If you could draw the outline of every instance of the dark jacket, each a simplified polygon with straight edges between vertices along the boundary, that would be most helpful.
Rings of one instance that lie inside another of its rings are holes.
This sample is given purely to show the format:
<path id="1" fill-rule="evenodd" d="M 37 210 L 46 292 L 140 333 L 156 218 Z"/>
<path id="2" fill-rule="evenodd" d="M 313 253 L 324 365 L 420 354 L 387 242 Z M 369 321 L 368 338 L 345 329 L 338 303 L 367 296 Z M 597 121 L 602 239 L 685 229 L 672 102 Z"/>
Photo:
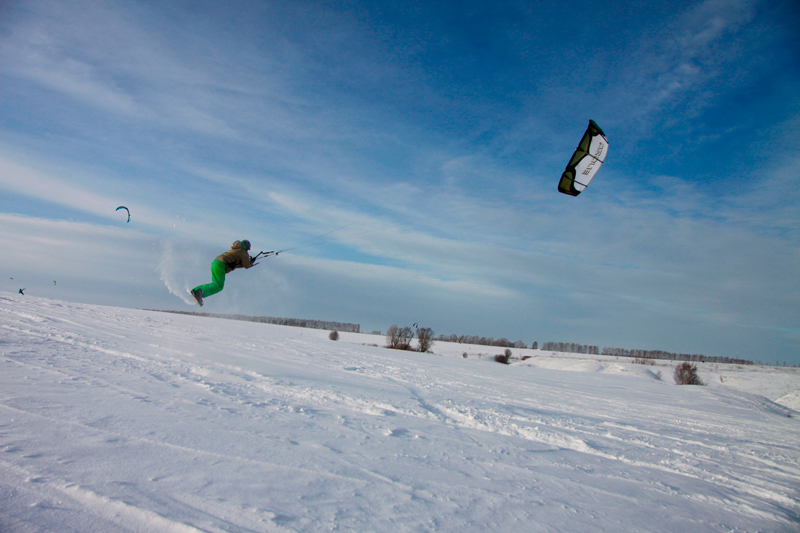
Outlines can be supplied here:
<path id="1" fill-rule="evenodd" d="M 226 273 L 229 273 L 234 270 L 242 267 L 246 269 L 253 266 L 247 251 L 238 239 L 237 241 L 233 242 L 230 250 L 218 256 L 215 260 L 223 262 L 226 266 Z"/>

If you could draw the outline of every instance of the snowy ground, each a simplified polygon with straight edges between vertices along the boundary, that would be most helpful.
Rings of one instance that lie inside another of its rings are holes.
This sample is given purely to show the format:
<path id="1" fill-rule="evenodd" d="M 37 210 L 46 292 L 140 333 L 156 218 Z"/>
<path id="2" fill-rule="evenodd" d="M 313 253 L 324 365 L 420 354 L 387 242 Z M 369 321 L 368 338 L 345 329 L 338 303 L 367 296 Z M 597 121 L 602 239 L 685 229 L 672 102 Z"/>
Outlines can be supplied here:
<path id="1" fill-rule="evenodd" d="M 698 367 L 698 373 L 706 385 L 713 388 L 733 389 L 741 392 L 760 395 L 777 403 L 796 411 L 800 411 L 800 368 L 734 365 L 711 363 L 690 363 Z M 681 362 L 647 359 L 645 364 L 634 364 L 635 358 L 595 355 L 573 354 L 539 350 L 523 349 L 512 349 L 512 363 L 549 369 L 584 372 L 617 374 L 648 379 L 660 379 L 666 382 L 674 383 L 673 377 L 674 369 Z M 466 353 L 468 358 L 475 358 L 493 360 L 495 355 L 504 354 L 505 348 L 445 343 L 436 343 L 433 351 L 438 354 L 456 356 Z M 373 343 L 381 342 L 381 337 L 374 337 Z M 525 361 L 520 360 L 527 357 Z"/>
<path id="2" fill-rule="evenodd" d="M 700 365 L 707 387 L 675 386 L 671 380 L 672 366 L 634 365 L 621 360 L 530 351 L 531 359 L 507 366 L 480 359 L 502 349 L 437 343 L 433 355 L 375 348 L 381 337 L 343 333 L 336 343 L 323 331 L 79 304 L 0 292 L 0 528 L 1 532 L 218 531 L 536 531 L 760 532 L 800 530 L 800 413 L 795 411 L 800 380 L 797 369 Z"/>

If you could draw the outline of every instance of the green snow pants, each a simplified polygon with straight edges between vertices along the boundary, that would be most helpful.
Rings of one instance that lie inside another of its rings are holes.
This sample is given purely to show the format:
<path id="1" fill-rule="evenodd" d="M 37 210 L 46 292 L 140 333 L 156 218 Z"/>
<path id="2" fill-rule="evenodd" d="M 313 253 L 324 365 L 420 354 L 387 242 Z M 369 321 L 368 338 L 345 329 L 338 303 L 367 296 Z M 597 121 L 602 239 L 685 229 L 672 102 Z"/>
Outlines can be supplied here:
<path id="1" fill-rule="evenodd" d="M 211 265 L 212 281 L 211 283 L 196 287 L 194 290 L 201 290 L 204 298 L 218 293 L 223 290 L 227 268 L 224 262 L 214 260 Z"/>

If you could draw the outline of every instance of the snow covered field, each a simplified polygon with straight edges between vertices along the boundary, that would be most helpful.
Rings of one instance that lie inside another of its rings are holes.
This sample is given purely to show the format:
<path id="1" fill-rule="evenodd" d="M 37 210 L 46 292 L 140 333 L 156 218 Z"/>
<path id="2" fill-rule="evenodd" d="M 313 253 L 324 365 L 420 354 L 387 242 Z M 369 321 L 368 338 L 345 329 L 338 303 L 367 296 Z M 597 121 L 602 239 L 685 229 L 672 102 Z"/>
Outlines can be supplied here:
<path id="1" fill-rule="evenodd" d="M 383 349 L 381 337 L 342 333 L 339 342 L 329 341 L 327 331 L 87 305 L 0 292 L 0 528 L 1 532 L 220 531 L 536 531 L 763 532 L 800 530 L 800 415 L 798 411 L 799 369 L 700 365 L 706 388 L 673 385 L 672 364 L 635 365 L 622 359 L 513 350 L 515 355 L 537 355 L 523 362 L 505 366 L 480 358 L 503 349 L 436 343 L 433 355 Z"/>

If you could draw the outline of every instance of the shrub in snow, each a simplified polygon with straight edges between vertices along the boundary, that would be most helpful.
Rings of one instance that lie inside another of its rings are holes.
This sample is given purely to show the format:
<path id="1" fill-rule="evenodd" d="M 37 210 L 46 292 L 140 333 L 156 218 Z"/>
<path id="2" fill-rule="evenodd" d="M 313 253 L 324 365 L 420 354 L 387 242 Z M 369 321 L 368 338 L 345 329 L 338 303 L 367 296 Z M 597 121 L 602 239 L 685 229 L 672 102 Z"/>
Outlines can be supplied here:
<path id="1" fill-rule="evenodd" d="M 505 364 L 509 364 L 510 350 L 506 350 L 506 353 L 501 355 L 499 354 L 494 357 L 494 361 L 500 363 Z"/>
<path id="2" fill-rule="evenodd" d="M 410 350 L 412 341 L 414 336 L 414 331 L 409 327 L 404 327 L 399 330 L 399 334 L 401 342 L 398 348 L 404 350 Z"/>
<path id="3" fill-rule="evenodd" d="M 418 340 L 419 344 L 418 349 L 421 352 L 426 352 L 430 351 L 434 341 L 433 342 L 434 331 L 430 328 L 420 328 L 417 332 Z"/>
<path id="4" fill-rule="evenodd" d="M 697 367 L 698 366 L 685 362 L 675 368 L 674 377 L 675 383 L 681 385 L 704 385 L 698 374 Z"/>
<path id="5" fill-rule="evenodd" d="M 329 335 L 329 339 L 335 341 L 339 339 L 339 333 L 337 330 L 333 330 Z"/>
<path id="6" fill-rule="evenodd" d="M 394 323 L 387 331 L 386 338 L 388 348 L 403 350 L 409 350 L 414 334 L 410 327 L 397 328 L 399 327 Z"/>
<path id="7" fill-rule="evenodd" d="M 386 336 L 387 347 L 395 349 L 399 347 L 400 341 L 399 329 L 396 324 L 392 324 L 387 331 Z"/>

